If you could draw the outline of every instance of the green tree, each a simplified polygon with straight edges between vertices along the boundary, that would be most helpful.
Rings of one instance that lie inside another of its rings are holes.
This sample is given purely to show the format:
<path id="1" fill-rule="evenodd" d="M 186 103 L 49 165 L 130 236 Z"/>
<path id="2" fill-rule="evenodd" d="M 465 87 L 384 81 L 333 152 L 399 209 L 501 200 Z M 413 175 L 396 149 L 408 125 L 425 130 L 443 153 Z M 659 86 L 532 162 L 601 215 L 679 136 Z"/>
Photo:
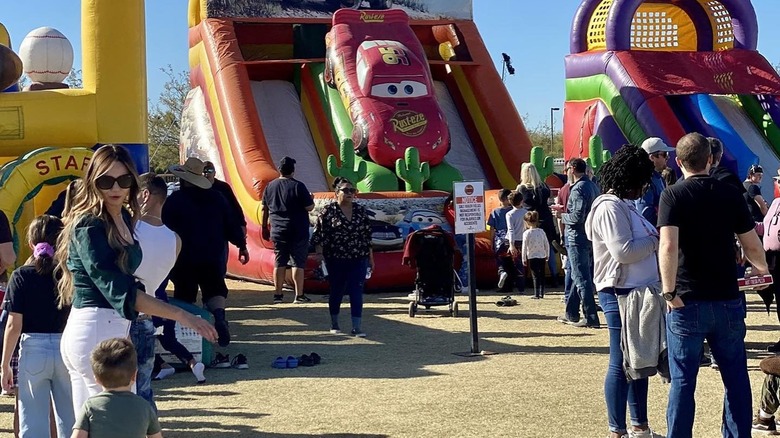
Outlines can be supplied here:
<path id="1" fill-rule="evenodd" d="M 538 146 L 542 147 L 546 154 L 556 158 L 563 157 L 563 134 L 561 130 L 556 129 L 553 134 L 553 143 L 551 148 L 551 134 L 549 122 L 538 122 L 532 129 L 530 126 L 528 113 L 522 117 L 522 118 L 527 131 L 531 140 L 532 146 Z"/>
<path id="2" fill-rule="evenodd" d="M 188 71 L 177 72 L 169 65 L 159 70 L 164 72 L 168 78 L 163 87 L 162 91 L 153 105 L 150 101 L 148 117 L 148 129 L 150 160 L 150 169 L 164 173 L 170 165 L 179 163 L 179 143 L 180 123 L 185 99 L 190 89 Z"/>

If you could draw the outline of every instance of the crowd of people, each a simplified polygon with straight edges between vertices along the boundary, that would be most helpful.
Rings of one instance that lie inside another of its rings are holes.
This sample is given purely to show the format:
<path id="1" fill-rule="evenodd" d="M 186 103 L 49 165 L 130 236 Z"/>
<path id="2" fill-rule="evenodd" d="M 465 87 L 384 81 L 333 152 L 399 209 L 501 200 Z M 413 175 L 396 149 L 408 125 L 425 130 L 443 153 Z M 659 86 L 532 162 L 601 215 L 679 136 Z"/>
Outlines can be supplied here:
<path id="1" fill-rule="evenodd" d="M 558 321 L 579 328 L 601 328 L 600 310 L 609 330 L 609 361 L 604 384 L 610 437 L 653 437 L 647 418 L 648 377 L 658 374 L 671 381 L 667 417 L 670 438 L 692 436 L 695 382 L 706 342 L 721 373 L 725 389 L 723 435 L 730 437 L 749 436 L 751 429 L 775 431 L 774 415 L 780 406 L 780 373 L 767 373 L 757 414 L 753 416 L 745 346 L 746 300 L 737 283 L 749 265 L 750 275 L 778 274 L 780 199 L 768 206 L 760 190 L 763 168 L 753 165 L 743 183 L 719 163 L 724 147 L 719 140 L 689 133 L 673 149 L 658 138 L 649 138 L 641 146 L 625 145 L 593 175 L 583 158 L 566 161 L 567 183 L 554 195 L 532 164 L 524 164 L 516 190 L 499 190 L 500 206 L 490 214 L 487 223 L 492 231 L 499 291 L 525 291 L 527 270 L 533 280 L 533 299 L 544 299 L 548 271 L 555 287 L 559 257 L 564 271 L 564 309 Z M 229 185 L 215 178 L 215 165 L 192 157 L 170 169 L 182 186 L 169 196 L 165 180 L 154 174 L 139 175 L 126 149 L 109 144 L 97 149 L 82 178 L 72 182 L 47 212 L 30 223 L 26 239 L 33 256 L 7 279 L 5 335 L 0 363 L 3 391 L 17 391 L 19 437 L 116 436 L 118 430 L 133 430 L 133 436 L 161 436 L 151 381 L 171 373 L 154 348 L 158 342 L 190 369 L 198 384 L 205 382 L 205 367 L 175 338 L 176 322 L 225 348 L 231 343 L 230 326 L 226 312 L 228 291 L 225 281 L 229 243 L 237 248 L 239 264 L 249 263 L 246 221 Z M 304 292 L 304 268 L 311 251 L 329 283 L 330 333 L 341 335 L 340 309 L 343 298 L 349 296 L 352 337 L 366 337 L 362 322 L 364 283 L 374 269 L 369 211 L 357 201 L 354 183 L 340 176 L 333 181 L 334 199 L 319 210 L 312 232 L 308 228 L 315 201 L 303 183 L 295 179 L 295 160 L 285 156 L 277 165 L 281 176 L 267 185 L 263 194 L 262 237 L 275 248 L 273 303 L 284 302 L 284 283 L 292 283 L 295 304 L 311 302 Z M 0 270 L 16 262 L 8 220 L 0 214 Z M 175 299 L 193 305 L 199 296 L 214 323 L 167 303 L 166 286 L 171 280 Z M 211 366 L 245 368 L 249 366 L 243 353 L 232 360 L 219 352 Z M 683 178 L 675 182 L 669 177 L 668 158 L 673 151 Z M 772 287 L 761 294 L 777 300 L 777 288 Z M 767 350 L 780 352 L 780 341 Z"/>

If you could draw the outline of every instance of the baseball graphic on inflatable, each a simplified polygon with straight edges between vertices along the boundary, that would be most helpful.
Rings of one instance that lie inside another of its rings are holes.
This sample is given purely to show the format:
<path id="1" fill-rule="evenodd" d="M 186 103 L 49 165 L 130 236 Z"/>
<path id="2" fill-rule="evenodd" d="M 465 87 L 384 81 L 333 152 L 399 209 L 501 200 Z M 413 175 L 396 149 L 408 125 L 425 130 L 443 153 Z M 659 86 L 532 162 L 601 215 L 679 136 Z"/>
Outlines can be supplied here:
<path id="1" fill-rule="evenodd" d="M 22 60 L 24 72 L 33 82 L 46 83 L 61 83 L 68 75 L 72 69 L 74 55 L 72 46 L 68 39 L 59 31 L 50 27 L 41 27 L 32 31 L 25 37 L 20 46 L 19 55 Z"/>

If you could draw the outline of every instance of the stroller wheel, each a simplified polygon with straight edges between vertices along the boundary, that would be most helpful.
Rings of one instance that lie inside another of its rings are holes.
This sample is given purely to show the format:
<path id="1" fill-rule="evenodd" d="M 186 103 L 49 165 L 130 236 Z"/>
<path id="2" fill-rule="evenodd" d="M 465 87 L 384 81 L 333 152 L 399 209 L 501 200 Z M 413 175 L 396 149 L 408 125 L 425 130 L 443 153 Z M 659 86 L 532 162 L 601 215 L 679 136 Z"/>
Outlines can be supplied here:
<path id="1" fill-rule="evenodd" d="M 417 311 L 417 305 L 415 302 L 411 302 L 409 305 L 409 307 L 408 311 L 409 317 L 410 317 L 414 318 Z"/>
<path id="2" fill-rule="evenodd" d="M 458 317 L 459 315 L 458 304 L 459 303 L 455 302 L 451 305 L 450 312 L 451 316 L 454 317 Z"/>

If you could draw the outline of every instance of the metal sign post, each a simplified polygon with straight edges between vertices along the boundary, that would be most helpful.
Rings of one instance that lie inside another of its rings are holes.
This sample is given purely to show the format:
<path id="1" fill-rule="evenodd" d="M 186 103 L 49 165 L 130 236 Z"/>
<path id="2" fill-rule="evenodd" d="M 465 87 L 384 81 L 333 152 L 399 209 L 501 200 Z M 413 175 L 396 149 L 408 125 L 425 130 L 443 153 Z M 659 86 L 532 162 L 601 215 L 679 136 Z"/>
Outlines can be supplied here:
<path id="1" fill-rule="evenodd" d="M 489 354 L 479 349 L 479 341 L 477 315 L 475 249 L 475 234 L 485 231 L 485 212 L 484 183 L 479 181 L 454 182 L 453 193 L 453 198 L 455 209 L 455 233 L 461 235 L 465 234 L 467 238 L 467 250 L 464 256 L 468 263 L 468 274 L 471 344 L 470 352 L 454 354 L 468 357 Z"/>

